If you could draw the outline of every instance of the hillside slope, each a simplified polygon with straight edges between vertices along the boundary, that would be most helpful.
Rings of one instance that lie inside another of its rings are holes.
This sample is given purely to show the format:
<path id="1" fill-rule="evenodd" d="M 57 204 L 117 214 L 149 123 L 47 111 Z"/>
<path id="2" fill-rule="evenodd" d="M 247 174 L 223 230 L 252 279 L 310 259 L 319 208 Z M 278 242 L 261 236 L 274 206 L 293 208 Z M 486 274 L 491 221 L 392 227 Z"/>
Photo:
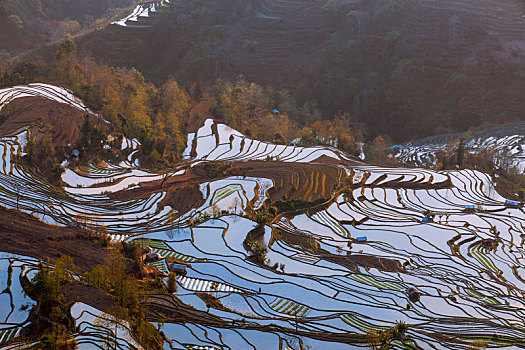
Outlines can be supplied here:
<path id="1" fill-rule="evenodd" d="M 305 1 L 279 0 L 250 1 L 219 0 L 212 2 L 173 2 L 133 26 L 126 27 L 114 25 L 78 39 L 79 50 L 115 65 L 135 66 L 153 80 L 161 81 L 171 74 L 179 80 L 213 82 L 218 78 L 233 80 L 239 75 L 262 84 L 290 89 L 301 103 L 312 101 L 321 111 L 324 118 L 330 118 L 339 111 L 348 112 L 358 121 L 365 125 L 368 137 L 385 134 L 397 140 L 460 131 L 488 122 L 504 123 L 523 119 L 525 87 L 525 34 L 524 3 L 517 0 L 486 0 L 473 2 L 468 0 L 340 1 L 311 0 Z"/>
<path id="2" fill-rule="evenodd" d="M 25 0 L 21 1 L 13 0 L 0 0 L 0 53 L 5 51 L 15 53 L 34 48 L 44 43 L 59 40 L 68 34 L 74 35 L 91 26 L 100 18 L 114 12 L 116 8 L 122 8 L 130 6 L 135 0 L 43 0 L 35 1 Z"/>

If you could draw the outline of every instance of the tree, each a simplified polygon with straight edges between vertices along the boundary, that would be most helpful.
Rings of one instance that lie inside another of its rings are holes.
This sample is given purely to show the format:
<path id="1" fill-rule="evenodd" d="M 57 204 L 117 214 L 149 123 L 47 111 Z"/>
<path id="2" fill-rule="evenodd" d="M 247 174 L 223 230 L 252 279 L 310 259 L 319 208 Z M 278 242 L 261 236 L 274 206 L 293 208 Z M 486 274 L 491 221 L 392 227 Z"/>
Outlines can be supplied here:
<path id="1" fill-rule="evenodd" d="M 348 18 L 349 17 L 353 17 L 356 19 L 358 27 L 358 34 L 360 37 L 361 33 L 361 14 L 357 11 L 355 10 L 353 10 L 347 13 Z"/>
<path id="2" fill-rule="evenodd" d="M 9 24 L 17 29 L 17 30 L 22 31 L 24 28 L 24 24 L 23 20 L 17 15 L 13 14 L 8 16 L 8 20 Z"/>
<path id="3" fill-rule="evenodd" d="M 268 251 L 267 247 L 260 243 L 256 241 L 256 242 L 252 243 L 250 247 L 250 254 L 251 252 L 250 258 L 256 263 L 260 265 L 265 265 L 267 261 L 267 257 L 266 256 Z"/>
<path id="4" fill-rule="evenodd" d="M 4 77 L 8 72 L 9 68 L 11 64 L 11 55 L 8 53 L 3 53 L 0 57 L 0 78 L 2 78 L 2 84 L 3 82 Z"/>
<path id="5" fill-rule="evenodd" d="M 215 281 L 212 281 L 211 285 L 210 286 L 210 290 L 213 292 L 215 292 L 215 297 L 219 296 L 218 295 L 219 287 L 219 283 Z"/>
<path id="6" fill-rule="evenodd" d="M 194 85 L 193 89 L 192 94 L 193 99 L 197 102 L 201 100 L 202 99 L 204 95 L 201 83 L 199 82 L 201 81 L 197 81 Z"/>
<path id="7" fill-rule="evenodd" d="M 124 114 L 124 106 L 119 94 L 114 86 L 110 85 L 105 89 L 102 101 L 103 102 L 102 109 L 102 115 L 109 121 L 113 124 L 116 124 L 117 126 L 121 126 L 121 121 L 117 116 Z"/>
<path id="8" fill-rule="evenodd" d="M 37 301 L 37 305 L 35 313 L 36 317 L 35 325 L 37 330 L 44 333 L 44 340 L 49 345 L 48 349 L 56 349 L 57 343 L 63 341 L 69 343 L 67 335 L 64 339 L 58 336 L 59 333 L 70 332 L 74 330 L 74 321 L 70 316 L 67 309 L 65 296 L 61 292 L 61 288 L 65 283 L 73 281 L 73 276 L 76 270 L 76 268 L 70 256 L 63 256 L 56 261 L 54 269 L 48 264 L 40 261 L 35 275 L 32 280 L 28 284 L 24 286 L 24 292 L 33 299 Z M 66 349 L 72 349 L 75 347 L 66 347 Z"/>
<path id="9" fill-rule="evenodd" d="M 397 321 L 395 326 L 394 326 L 392 330 L 392 334 L 393 338 L 400 338 L 404 337 L 406 332 L 408 331 L 409 327 L 404 321 Z"/>
<path id="10" fill-rule="evenodd" d="M 40 340 L 40 350 L 74 350 L 78 349 L 78 345 L 76 339 L 72 337 L 69 333 L 65 332 L 59 324 L 54 324 L 51 330 L 43 336 Z"/>
<path id="11" fill-rule="evenodd" d="M 81 129 L 81 137 L 77 146 L 82 151 L 80 155 L 88 159 L 97 154 L 102 150 L 104 145 L 107 144 L 107 138 L 105 134 L 97 127 L 91 123 L 88 117 L 86 117 Z"/>
<path id="12" fill-rule="evenodd" d="M 24 193 L 24 190 L 26 186 L 26 184 L 20 181 L 15 181 L 13 184 L 13 189 L 16 196 L 16 210 L 19 211 L 19 203 L 21 195 Z"/>
<path id="13" fill-rule="evenodd" d="M 68 38 L 60 44 L 57 50 L 56 56 L 56 60 L 58 61 L 69 60 L 73 59 L 76 55 L 77 49 L 76 45 L 74 41 Z"/>
<path id="14" fill-rule="evenodd" d="M 13 68 L 11 73 L 12 79 L 11 83 L 19 84 L 23 84 L 31 82 L 35 80 L 40 73 L 40 68 L 37 64 L 30 62 L 18 62 Z"/>
<path id="15" fill-rule="evenodd" d="M 105 337 L 104 338 L 108 349 L 118 349 L 118 333 L 119 327 L 121 327 L 127 317 L 129 317 L 127 310 L 119 306 L 114 305 L 109 309 L 105 312 L 104 317 L 97 318 L 95 324 L 111 330 L 113 338 Z"/>
<path id="16" fill-rule="evenodd" d="M 170 272 L 168 276 L 168 291 L 169 293 L 173 293 L 177 292 L 178 287 L 177 286 L 176 275 L 174 272 Z"/>
<path id="17" fill-rule="evenodd" d="M 465 155 L 465 139 L 461 138 L 460 142 L 459 140 L 458 146 L 456 152 L 457 165 L 461 168 L 462 167 Z"/>
<path id="18" fill-rule="evenodd" d="M 109 288 L 109 284 L 108 277 L 109 272 L 107 266 L 101 265 L 97 265 L 99 266 L 96 266 L 88 273 L 87 278 L 88 282 L 94 286 L 101 289 L 106 290 Z"/>
<path id="19" fill-rule="evenodd" d="M 141 345 L 143 345 L 145 349 L 163 349 L 164 340 L 157 328 L 150 323 L 146 320 L 145 314 L 142 310 L 138 315 L 135 316 L 135 324 L 133 330 L 133 335 Z"/>
<path id="20" fill-rule="evenodd" d="M 53 272 L 55 276 L 54 276 L 58 283 L 62 285 L 68 282 L 74 281 L 74 276 L 77 272 L 77 268 L 74 263 L 72 257 L 64 255 L 57 260 L 54 267 Z"/>
<path id="21" fill-rule="evenodd" d="M 369 346 L 373 349 L 384 348 L 382 347 L 388 344 L 393 340 L 396 339 L 401 339 L 405 337 L 405 334 L 409 328 L 409 327 L 405 322 L 401 321 L 397 321 L 395 326 L 385 329 L 381 329 L 371 330 L 367 332 L 367 341 Z"/>
<path id="22" fill-rule="evenodd" d="M 322 7 L 322 9 L 329 13 L 333 16 L 336 16 L 338 12 L 338 10 L 337 5 L 335 0 L 328 0 Z"/>

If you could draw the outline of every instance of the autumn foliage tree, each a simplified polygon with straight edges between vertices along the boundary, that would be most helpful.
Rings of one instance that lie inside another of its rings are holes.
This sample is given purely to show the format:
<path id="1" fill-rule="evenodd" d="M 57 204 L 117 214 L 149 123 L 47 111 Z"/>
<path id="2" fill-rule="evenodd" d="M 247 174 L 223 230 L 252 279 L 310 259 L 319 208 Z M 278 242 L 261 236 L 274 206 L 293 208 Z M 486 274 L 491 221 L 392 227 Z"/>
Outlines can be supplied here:
<path id="1" fill-rule="evenodd" d="M 114 128 L 132 138 L 137 137 L 142 142 L 141 157 L 144 166 L 157 167 L 169 166 L 179 160 L 184 148 L 185 136 L 185 122 L 191 106 L 191 100 L 187 92 L 173 79 L 169 79 L 162 85 L 158 87 L 147 81 L 141 73 L 136 69 L 110 67 L 96 62 L 91 58 L 77 56 L 76 46 L 73 40 L 68 39 L 59 45 L 56 55 L 56 60 L 50 64 L 41 66 L 41 79 L 67 86 L 93 110 L 98 111 L 109 121 Z"/>
<path id="2" fill-rule="evenodd" d="M 25 284 L 24 289 L 25 293 L 37 302 L 36 309 L 33 315 L 34 319 L 33 322 L 38 332 L 43 335 L 41 339 L 42 349 L 76 349 L 76 341 L 70 337 L 74 330 L 74 321 L 67 310 L 66 299 L 62 291 L 63 285 L 74 280 L 74 274 L 77 270 L 70 256 L 63 256 L 55 262 L 55 266 L 53 268 L 46 263 L 40 262 L 36 273 L 32 280 Z"/>

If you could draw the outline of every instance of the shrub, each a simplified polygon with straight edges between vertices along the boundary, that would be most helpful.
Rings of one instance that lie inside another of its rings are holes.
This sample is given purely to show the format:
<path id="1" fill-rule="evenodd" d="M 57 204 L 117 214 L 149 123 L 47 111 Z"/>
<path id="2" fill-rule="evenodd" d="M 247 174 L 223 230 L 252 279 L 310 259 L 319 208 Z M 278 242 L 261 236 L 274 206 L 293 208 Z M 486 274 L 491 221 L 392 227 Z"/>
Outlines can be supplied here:
<path id="1" fill-rule="evenodd" d="M 308 201 L 292 199 L 287 201 L 278 201 L 274 203 L 275 208 L 277 209 L 277 213 L 290 212 L 303 209 L 314 207 L 323 203 L 328 200 L 325 198 L 320 198 L 313 201 Z"/>
<path id="2" fill-rule="evenodd" d="M 178 288 L 176 280 L 176 275 L 174 272 L 170 272 L 168 278 L 167 288 L 169 293 L 176 293 Z"/>
<path id="3" fill-rule="evenodd" d="M 261 265 L 265 265 L 267 261 L 267 257 L 266 257 L 268 250 L 266 246 L 258 242 L 254 242 L 250 247 L 250 259 L 254 262 Z"/>
<path id="4" fill-rule="evenodd" d="M 88 272 L 87 279 L 89 283 L 96 287 L 101 289 L 106 290 L 109 288 L 109 282 L 108 278 L 109 270 L 106 266 L 102 265 L 98 265 Z"/>

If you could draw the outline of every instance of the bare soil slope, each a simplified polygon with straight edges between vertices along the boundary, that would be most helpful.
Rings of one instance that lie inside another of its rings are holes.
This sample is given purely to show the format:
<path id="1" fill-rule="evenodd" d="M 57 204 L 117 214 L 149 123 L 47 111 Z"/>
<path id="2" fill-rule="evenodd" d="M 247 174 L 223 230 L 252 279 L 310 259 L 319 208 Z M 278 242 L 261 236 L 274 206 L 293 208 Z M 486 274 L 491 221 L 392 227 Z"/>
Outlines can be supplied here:
<path id="1" fill-rule="evenodd" d="M 86 118 L 94 125 L 108 135 L 111 131 L 111 127 L 100 118 L 88 114 L 68 105 L 40 97 L 23 97 L 10 102 L 0 113 L 0 135 L 9 134 L 29 125 L 37 127 L 46 131 L 50 130 L 56 147 L 64 147 L 69 144 L 73 145 L 78 142 L 81 136 L 81 129 Z"/>
<path id="2" fill-rule="evenodd" d="M 109 253 L 108 250 L 93 242 L 96 237 L 90 232 L 82 229 L 70 227 L 63 227 L 48 225 L 27 214 L 22 214 L 14 210 L 11 210 L 0 207 L 0 232 L 1 250 L 6 252 L 28 256 L 52 262 L 65 255 L 71 256 L 76 266 L 82 271 L 88 271 L 97 265 L 101 264 Z"/>

